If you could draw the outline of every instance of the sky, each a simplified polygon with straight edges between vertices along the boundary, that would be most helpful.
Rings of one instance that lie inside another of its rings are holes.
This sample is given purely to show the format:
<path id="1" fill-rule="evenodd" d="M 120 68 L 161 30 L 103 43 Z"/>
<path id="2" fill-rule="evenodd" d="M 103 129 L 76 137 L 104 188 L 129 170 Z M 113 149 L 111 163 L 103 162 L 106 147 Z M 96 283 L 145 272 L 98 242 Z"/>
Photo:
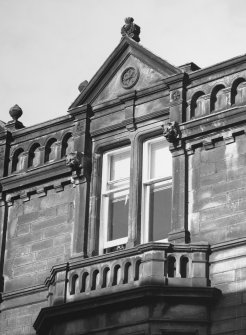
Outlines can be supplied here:
<path id="1" fill-rule="evenodd" d="M 246 53 L 246 0 L 104 0 L 0 0 L 0 120 L 6 122 L 10 121 L 9 110 L 13 105 L 17 104 L 23 109 L 23 115 L 20 120 L 26 127 L 68 114 L 67 109 L 79 94 L 78 85 L 85 80 L 90 80 L 121 40 L 120 30 L 124 23 L 124 18 L 130 16 L 134 18 L 134 22 L 141 27 L 140 44 L 174 65 L 178 66 L 192 61 L 201 67 L 206 67 L 214 64 Z"/>

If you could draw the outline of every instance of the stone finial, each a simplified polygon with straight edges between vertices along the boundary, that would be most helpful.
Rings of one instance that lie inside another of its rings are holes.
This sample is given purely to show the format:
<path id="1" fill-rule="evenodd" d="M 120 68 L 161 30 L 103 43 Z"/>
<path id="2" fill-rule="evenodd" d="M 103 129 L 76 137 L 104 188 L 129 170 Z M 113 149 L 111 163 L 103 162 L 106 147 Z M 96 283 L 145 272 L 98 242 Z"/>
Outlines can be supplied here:
<path id="1" fill-rule="evenodd" d="M 23 124 L 19 121 L 17 120 L 22 116 L 23 112 L 22 110 L 16 103 L 14 106 L 10 108 L 9 113 L 12 118 L 12 120 L 7 123 L 6 126 L 8 128 L 11 130 L 19 129 L 24 128 Z"/>
<path id="2" fill-rule="evenodd" d="M 84 90 L 87 86 L 88 85 L 88 81 L 86 80 L 83 81 L 83 83 L 82 81 L 78 87 L 79 92 L 81 93 L 83 90 L 84 92 Z"/>
<path id="3" fill-rule="evenodd" d="M 10 108 L 9 113 L 13 120 L 16 121 L 22 116 L 23 112 L 21 108 L 16 104 L 14 106 Z"/>
<path id="4" fill-rule="evenodd" d="M 127 17 L 126 19 L 125 17 L 125 23 L 123 27 L 121 29 L 121 33 L 123 37 L 126 36 L 130 37 L 131 38 L 137 42 L 141 41 L 140 40 L 139 36 L 140 32 L 140 27 L 132 22 L 135 20 L 131 17 Z"/>

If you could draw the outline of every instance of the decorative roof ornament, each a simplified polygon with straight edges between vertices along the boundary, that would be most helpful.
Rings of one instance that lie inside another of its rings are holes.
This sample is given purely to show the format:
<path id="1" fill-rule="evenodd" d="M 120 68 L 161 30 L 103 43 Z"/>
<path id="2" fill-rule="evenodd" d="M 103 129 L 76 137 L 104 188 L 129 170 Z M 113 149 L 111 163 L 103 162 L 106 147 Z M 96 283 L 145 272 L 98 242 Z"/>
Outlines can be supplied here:
<path id="1" fill-rule="evenodd" d="M 88 82 L 89 81 L 85 80 L 81 83 L 80 84 L 78 87 L 78 89 L 80 93 L 85 89 L 88 84 Z"/>
<path id="2" fill-rule="evenodd" d="M 137 42 L 141 41 L 140 40 L 139 36 L 140 32 L 140 27 L 132 22 L 135 20 L 131 17 L 127 17 L 126 19 L 125 17 L 125 24 L 121 29 L 121 31 L 122 37 L 127 36 L 131 38 Z"/>
<path id="3" fill-rule="evenodd" d="M 12 118 L 15 122 L 22 116 L 23 112 L 21 108 L 20 109 L 19 105 L 15 104 L 14 106 L 10 108 L 9 113 Z"/>
<path id="4" fill-rule="evenodd" d="M 14 106 L 10 108 L 9 113 L 12 118 L 12 120 L 7 123 L 6 126 L 8 128 L 11 130 L 14 130 L 24 128 L 23 124 L 19 121 L 17 120 L 22 116 L 23 112 L 22 110 L 16 103 Z"/>

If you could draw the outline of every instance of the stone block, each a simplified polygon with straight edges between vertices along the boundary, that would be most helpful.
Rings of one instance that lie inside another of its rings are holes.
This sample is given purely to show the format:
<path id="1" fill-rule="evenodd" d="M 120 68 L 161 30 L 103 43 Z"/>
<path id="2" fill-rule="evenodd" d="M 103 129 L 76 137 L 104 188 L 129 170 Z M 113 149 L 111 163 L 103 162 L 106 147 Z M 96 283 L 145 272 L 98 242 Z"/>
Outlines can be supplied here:
<path id="1" fill-rule="evenodd" d="M 55 217 L 57 214 L 57 210 L 56 206 L 48 208 L 47 208 L 39 211 L 39 218 L 44 218 Z"/>
<path id="2" fill-rule="evenodd" d="M 209 222 L 208 220 L 207 225 L 208 226 L 210 230 L 210 227 L 211 223 L 213 228 L 214 226 L 214 229 L 220 229 L 223 227 L 231 226 L 237 223 L 242 223 L 246 221 L 246 214 L 245 212 L 241 212 L 235 213 L 232 212 L 231 214 L 221 218 L 217 218 L 214 220 Z M 205 222 L 204 224 L 204 229 L 206 229 Z"/>
<path id="3" fill-rule="evenodd" d="M 237 281 L 246 280 L 246 267 L 244 268 L 242 268 L 236 269 L 236 279 Z"/>
<path id="4" fill-rule="evenodd" d="M 18 290 L 36 285 L 36 279 L 35 274 L 27 274 L 29 275 L 19 276 L 13 279 L 6 280 L 5 283 L 5 292 L 9 292 L 11 291 Z"/>
<path id="5" fill-rule="evenodd" d="M 240 188 L 240 189 L 229 191 L 227 197 L 228 195 L 228 202 L 232 202 L 242 199 L 244 199 L 242 200 L 246 199 L 246 188 Z"/>
<path id="6" fill-rule="evenodd" d="M 236 168 L 232 168 L 231 170 L 227 171 L 227 180 L 229 181 L 238 179 L 245 178 L 246 174 L 246 167 L 240 167 Z"/>
<path id="7" fill-rule="evenodd" d="M 11 259 L 18 256 L 22 256 L 30 253 L 30 247 L 29 245 L 25 245 L 23 246 L 22 246 L 11 248 L 6 249 L 5 256 L 5 258 L 6 260 Z"/>
<path id="8" fill-rule="evenodd" d="M 244 292 L 246 289 L 246 281 L 238 281 L 240 282 L 235 282 L 225 283 L 218 285 L 217 286 L 218 289 L 221 290 L 222 294 L 231 294 L 236 293 L 238 294 Z"/>
<path id="9" fill-rule="evenodd" d="M 220 195 L 214 196 L 214 198 L 211 194 L 210 197 L 202 198 L 204 199 L 199 199 L 195 197 L 194 198 L 193 210 L 196 211 L 208 209 L 217 207 L 222 206 L 227 202 L 227 196 L 226 194 L 222 194 Z"/>
<path id="10" fill-rule="evenodd" d="M 216 147 L 213 149 L 208 151 L 204 150 L 201 150 L 200 155 L 201 159 L 201 163 L 211 163 L 220 161 L 224 159 L 225 155 L 225 150 L 226 146 L 218 146 L 220 147 Z"/>
<path id="11" fill-rule="evenodd" d="M 218 284 L 232 282 L 235 280 L 235 271 L 233 270 L 229 271 L 227 271 L 216 274 L 210 276 L 212 286 L 216 286 Z"/>
<path id="12" fill-rule="evenodd" d="M 12 238 L 9 242 L 9 246 L 7 247 L 14 248 L 20 246 L 27 245 L 33 242 L 41 240 L 42 236 L 42 232 L 38 231 L 37 232 L 31 233 L 16 237 L 17 238 Z"/>
<path id="13" fill-rule="evenodd" d="M 69 211 L 70 203 L 67 204 L 67 203 L 59 205 L 58 205 L 56 209 L 56 215 L 58 215 L 58 216 L 67 214 Z"/>
<path id="14" fill-rule="evenodd" d="M 245 222 L 243 222 L 236 224 L 232 225 L 228 225 L 228 236 L 231 240 L 232 239 L 238 238 L 238 236 L 245 236 L 246 232 L 246 219 L 245 217 Z"/>
<path id="15" fill-rule="evenodd" d="M 67 260 L 67 258 L 65 254 L 61 254 L 63 255 L 60 255 L 50 258 L 46 260 L 47 264 L 47 269 L 51 270 L 51 268 L 55 265 L 60 264 L 64 264 Z"/>
<path id="16" fill-rule="evenodd" d="M 26 224 L 22 224 L 17 227 L 17 236 L 20 236 L 26 234 L 30 232 L 30 224 L 28 223 L 24 223 Z"/>
<path id="17" fill-rule="evenodd" d="M 35 242 L 37 243 L 32 244 L 31 249 L 32 252 L 41 250 L 49 248 L 53 246 L 53 239 L 45 239 L 47 240 L 43 240 L 39 242 Z"/>
<path id="18" fill-rule="evenodd" d="M 46 228 L 45 227 L 44 234 L 44 238 L 50 237 L 57 236 L 61 234 L 64 234 L 72 232 L 72 225 L 69 223 L 64 223 L 59 225 Z"/>
<path id="19" fill-rule="evenodd" d="M 53 226 L 61 224 L 66 222 L 67 218 L 67 216 L 66 216 L 62 215 L 64 216 L 59 216 L 52 218 L 40 221 L 39 221 L 32 223 L 31 227 L 33 232 Z"/>
<path id="20" fill-rule="evenodd" d="M 200 176 L 203 177 L 211 175 L 213 175 L 217 172 L 215 167 L 215 163 L 207 163 L 205 164 L 200 164 L 199 171 L 200 169 Z"/>
<path id="21" fill-rule="evenodd" d="M 228 259 L 224 261 L 213 263 L 211 264 L 210 268 L 210 272 L 211 274 L 222 273 L 226 271 L 229 271 L 238 269 L 246 267 L 246 257 L 239 257 L 241 258 L 236 258 Z"/>
<path id="22" fill-rule="evenodd" d="M 47 259 L 49 258 L 53 258 L 54 256 L 63 255 L 64 253 L 64 246 L 58 246 L 56 247 L 55 247 L 47 249 L 37 252 L 36 257 L 37 260 Z"/>
<path id="23" fill-rule="evenodd" d="M 210 256 L 210 262 L 213 262 L 223 260 L 227 260 L 227 259 L 235 257 L 236 258 L 241 256 L 245 256 L 245 245 L 240 245 L 242 246 L 234 247 L 222 250 L 212 252 L 212 253 Z"/>
<path id="24" fill-rule="evenodd" d="M 231 334 L 237 334 L 237 332 L 236 331 L 241 329 L 246 329 L 246 317 L 234 317 L 236 318 L 232 318 L 225 320 L 214 322 L 212 323 L 211 328 L 211 334 Z"/>
<path id="25" fill-rule="evenodd" d="M 213 208 L 205 209 L 200 212 L 201 221 L 204 222 L 214 220 L 217 218 L 225 217 L 230 215 L 233 211 L 231 206 L 227 204 L 225 204 Z"/>
<path id="26" fill-rule="evenodd" d="M 64 234 L 60 236 L 54 237 L 53 244 L 54 246 L 63 245 L 69 243 L 71 243 L 72 239 L 72 238 L 71 234 L 67 233 L 68 234 Z"/>
<path id="27" fill-rule="evenodd" d="M 18 224 L 22 224 L 32 222 L 38 220 L 39 216 L 39 212 L 37 211 L 33 212 L 25 214 L 24 214 L 18 217 Z"/>
<path id="28" fill-rule="evenodd" d="M 40 311 L 41 308 L 47 306 L 47 290 L 42 290 L 44 291 L 38 292 L 33 291 L 33 293 L 19 296 L 12 299 L 4 300 L 2 304 L 2 310 L 6 311 L 8 313 L 3 313 L 4 317 L 11 317 L 11 315 L 16 317 L 18 315 L 22 315 L 35 314 Z"/>
<path id="29" fill-rule="evenodd" d="M 211 225 L 210 230 L 201 230 L 199 234 L 192 236 L 192 240 L 193 242 L 206 241 L 211 244 L 220 243 L 226 240 L 227 240 L 227 230 L 225 229 L 219 228 L 221 229 L 217 229 L 212 226 Z M 204 224 L 205 226 L 205 223 Z"/>
<path id="30" fill-rule="evenodd" d="M 226 192 L 236 190 L 239 188 L 243 188 L 246 187 L 246 177 L 236 180 L 226 181 L 216 184 L 212 185 L 213 194 L 217 194 Z"/>
<path id="31" fill-rule="evenodd" d="M 34 253 L 31 253 L 23 256 L 17 257 L 13 260 L 13 266 L 20 266 L 24 264 L 32 263 L 35 259 L 35 257 Z"/>
<path id="32" fill-rule="evenodd" d="M 34 262 L 30 264 L 24 265 L 26 266 L 22 266 L 14 267 L 13 270 L 13 277 L 21 276 L 30 273 L 34 273 L 42 271 L 47 270 L 47 262 L 45 261 L 41 262 Z"/>

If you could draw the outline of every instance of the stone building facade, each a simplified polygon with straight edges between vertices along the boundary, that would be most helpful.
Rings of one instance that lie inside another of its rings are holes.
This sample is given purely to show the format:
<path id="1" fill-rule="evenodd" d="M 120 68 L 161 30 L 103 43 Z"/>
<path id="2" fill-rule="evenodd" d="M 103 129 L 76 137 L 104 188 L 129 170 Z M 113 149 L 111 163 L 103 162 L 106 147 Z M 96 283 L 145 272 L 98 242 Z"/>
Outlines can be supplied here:
<path id="1" fill-rule="evenodd" d="M 129 17 L 123 29 L 121 41 L 90 82 L 80 85 L 80 94 L 69 108 L 67 115 L 30 127 L 24 127 L 19 120 L 22 112 L 17 104 L 11 110 L 12 121 L 0 124 L 0 184 L 1 298 L 0 331 L 2 335 L 47 335 L 118 334 L 192 335 L 218 334 L 243 335 L 246 331 L 246 57 L 242 56 L 202 69 L 193 63 L 175 67 L 138 44 L 140 30 Z"/>

